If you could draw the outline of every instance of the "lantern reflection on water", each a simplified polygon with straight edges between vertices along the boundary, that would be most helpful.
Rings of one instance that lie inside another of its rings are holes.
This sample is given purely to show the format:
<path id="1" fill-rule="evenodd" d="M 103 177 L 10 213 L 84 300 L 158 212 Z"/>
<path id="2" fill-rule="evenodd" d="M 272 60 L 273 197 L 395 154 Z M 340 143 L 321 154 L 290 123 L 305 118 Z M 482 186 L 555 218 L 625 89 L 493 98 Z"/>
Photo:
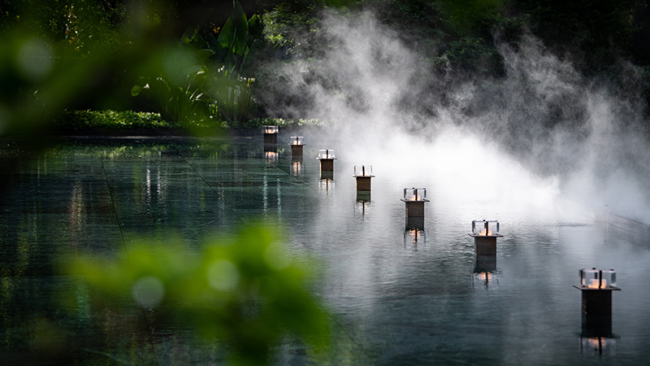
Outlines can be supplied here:
<path id="1" fill-rule="evenodd" d="M 475 259 L 475 265 L 473 271 L 473 286 L 476 286 L 476 284 L 483 284 L 487 289 L 489 285 L 498 285 L 498 281 L 496 261 L 496 256 L 483 256 L 477 255 Z"/>
<path id="2" fill-rule="evenodd" d="M 292 160 L 291 171 L 292 169 L 293 176 L 300 176 L 302 173 L 302 160 Z"/>
<path id="3" fill-rule="evenodd" d="M 265 157 L 267 161 L 267 163 L 273 163 L 277 162 L 279 155 L 276 151 L 265 151 Z"/>
<path id="4" fill-rule="evenodd" d="M 492 272 L 488 272 L 487 271 L 483 272 L 477 272 L 473 273 L 473 285 L 477 284 L 483 284 L 488 289 L 489 285 L 493 285 L 498 282 L 496 274 Z"/>
<path id="5" fill-rule="evenodd" d="M 411 228 L 404 231 L 404 246 L 411 245 L 417 246 L 418 243 L 423 244 L 426 242 L 426 232 L 422 229 L 415 228 Z"/>
<path id="6" fill-rule="evenodd" d="M 360 214 L 362 218 L 364 218 L 371 205 L 371 204 L 370 200 L 361 199 L 357 199 L 355 203 L 355 214 L 358 213 Z"/>
<path id="7" fill-rule="evenodd" d="M 580 350 L 583 355 L 588 356 L 595 355 L 604 356 L 602 355 L 610 356 L 614 356 L 616 353 L 616 339 L 612 337 L 596 336 L 589 337 L 580 337 Z"/>
<path id="8" fill-rule="evenodd" d="M 327 195 L 332 191 L 333 191 L 335 184 L 333 179 L 329 178 L 321 178 L 319 181 L 319 191 Z"/>
<path id="9" fill-rule="evenodd" d="M 328 149 L 320 149 L 317 157 L 320 161 L 321 172 L 334 172 L 334 167 L 333 162 L 336 158 L 335 155 L 334 150 Z"/>

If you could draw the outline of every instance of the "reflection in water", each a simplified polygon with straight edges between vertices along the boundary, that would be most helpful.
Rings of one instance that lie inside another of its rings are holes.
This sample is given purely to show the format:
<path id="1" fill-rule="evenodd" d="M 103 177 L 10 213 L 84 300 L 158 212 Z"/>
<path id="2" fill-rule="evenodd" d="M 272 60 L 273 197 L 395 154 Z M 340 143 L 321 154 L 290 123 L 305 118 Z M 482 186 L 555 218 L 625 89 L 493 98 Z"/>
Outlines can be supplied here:
<path id="1" fill-rule="evenodd" d="M 275 179 L 269 178 L 268 171 L 265 171 L 265 174 L 263 175 L 262 188 L 262 208 L 264 216 L 268 217 L 269 211 L 274 205 L 277 215 L 277 220 L 282 221 L 282 191 L 281 189 L 282 185 L 280 179 Z M 272 198 L 275 193 L 275 200 Z"/>
<path id="2" fill-rule="evenodd" d="M 334 190 L 335 184 L 334 180 L 330 178 L 321 178 L 319 181 L 319 191 L 324 194 L 328 195 Z"/>
<path id="3" fill-rule="evenodd" d="M 276 179 L 276 193 L 277 201 L 276 203 L 278 219 L 280 221 L 282 221 L 282 199 L 281 184 L 280 179 Z"/>
<path id="4" fill-rule="evenodd" d="M 426 232 L 422 229 L 411 228 L 404 231 L 404 244 L 405 248 L 413 246 L 416 250 L 418 244 L 426 244 Z"/>
<path id="5" fill-rule="evenodd" d="M 276 163 L 278 160 L 279 154 L 275 151 L 265 151 L 265 153 L 264 153 L 267 163 L 271 164 L 272 163 Z"/>
<path id="6" fill-rule="evenodd" d="M 361 200 L 357 199 L 355 203 L 355 211 L 359 213 L 364 217 L 366 213 L 368 208 L 371 204 L 372 203 L 368 200 Z"/>
<path id="7" fill-rule="evenodd" d="M 302 158 L 298 158 L 300 159 L 292 159 L 292 163 L 291 167 L 292 175 L 295 177 L 299 177 L 302 173 Z"/>
<path id="8" fill-rule="evenodd" d="M 603 356 L 616 356 L 616 339 L 607 337 L 597 336 L 593 336 L 591 337 L 580 337 L 580 351 L 583 355 L 588 356 L 596 355 Z"/>
<path id="9" fill-rule="evenodd" d="M 83 236 L 83 221 L 85 217 L 83 196 L 84 194 L 83 185 L 80 180 L 76 180 L 71 191 L 70 198 L 68 205 L 69 216 L 68 221 L 71 243 L 72 245 L 77 246 L 80 238 Z"/>
<path id="10" fill-rule="evenodd" d="M 162 171 L 162 167 L 159 166 L 157 170 L 157 188 L 158 200 L 162 202 L 164 202 L 167 198 L 167 188 L 168 184 L 167 180 L 167 174 L 162 174 L 161 169 Z"/>
<path id="11" fill-rule="evenodd" d="M 497 273 L 489 272 L 481 272 L 477 273 L 473 273 L 473 284 L 476 288 L 477 285 L 484 285 L 486 289 L 487 288 L 491 285 L 498 285 L 498 280 L 496 274 Z"/>
<path id="12" fill-rule="evenodd" d="M 484 285 L 486 289 L 492 285 L 498 285 L 498 280 L 496 264 L 496 256 L 480 256 L 476 255 L 475 264 L 473 272 L 473 286 L 475 287 L 478 285 Z"/>
<path id="13" fill-rule="evenodd" d="M 308 252 L 321 260 L 325 269 L 315 288 L 336 314 L 351 320 L 333 334 L 349 340 L 335 344 L 333 351 L 358 355 L 360 347 L 367 347 L 374 358 L 369 360 L 351 356 L 350 364 L 442 364 L 451 359 L 473 364 L 552 364 L 550 358 L 540 359 L 538 339 L 546 339 L 544 352 L 557 364 L 585 364 L 574 343 L 579 336 L 582 355 L 613 355 L 632 364 L 643 364 L 640 350 L 647 349 L 647 310 L 641 305 L 650 301 L 650 290 L 643 285 L 649 256 L 646 231 L 613 224 L 615 219 L 609 214 L 609 226 L 579 221 L 561 225 L 550 215 L 539 215 L 498 199 L 478 202 L 472 198 L 450 196 L 446 186 L 434 182 L 426 217 L 403 220 L 404 204 L 391 198 L 409 182 L 398 175 L 373 187 L 373 202 L 355 197 L 353 178 L 343 176 L 336 190 L 332 175 L 321 180 L 314 161 L 284 161 L 280 169 L 262 156 L 259 144 L 197 145 L 175 147 L 188 161 L 173 156 L 160 158 L 168 143 L 120 142 L 96 146 L 88 144 L 67 145 L 22 171 L 12 192 L 4 196 L 0 213 L 0 328 L 11 330 L 0 334 L 0 353 L 27 350 L 38 316 L 68 332 L 77 349 L 94 349 L 121 360 L 135 354 L 133 364 L 148 351 L 141 336 L 126 327 L 127 320 L 143 321 L 142 314 L 97 313 L 85 288 L 71 288 L 64 278 L 53 273 L 52 257 L 77 241 L 95 252 L 113 256 L 116 247 L 133 240 L 133 230 L 146 235 L 163 235 L 172 228 L 196 244 L 199 236 L 230 228 L 247 215 L 278 217 L 292 233 L 290 240 L 296 250 Z M 618 279 L 622 286 L 634 289 L 615 300 L 622 310 L 616 321 L 617 336 L 588 327 L 578 335 L 580 298 L 567 283 L 575 279 L 577 267 L 625 268 Z M 508 224 L 509 239 L 500 241 L 498 255 L 486 258 L 476 257 L 466 231 L 468 222 L 477 217 L 497 216 Z M 209 363 L 213 358 L 198 356 L 198 346 L 187 344 L 180 331 L 161 343 L 162 358 L 188 349 L 186 363 Z M 59 319 L 53 294 L 68 291 L 79 305 L 74 319 Z M 606 228 L 617 231 L 616 245 L 603 245 Z M 283 160 L 284 154 L 268 150 L 271 161 Z M 467 335 L 481 331 L 491 336 L 478 340 Z M 291 352 L 297 363 L 308 363 L 307 357 Z M 304 179 L 294 179 L 294 165 Z M 85 169 L 78 174 L 72 173 L 77 165 Z M 426 326 L 432 332 L 413 332 Z M 525 337 L 535 328 L 535 337 Z M 441 345 L 432 353 L 431 344 Z M 427 241 L 436 245 L 418 245 Z"/>

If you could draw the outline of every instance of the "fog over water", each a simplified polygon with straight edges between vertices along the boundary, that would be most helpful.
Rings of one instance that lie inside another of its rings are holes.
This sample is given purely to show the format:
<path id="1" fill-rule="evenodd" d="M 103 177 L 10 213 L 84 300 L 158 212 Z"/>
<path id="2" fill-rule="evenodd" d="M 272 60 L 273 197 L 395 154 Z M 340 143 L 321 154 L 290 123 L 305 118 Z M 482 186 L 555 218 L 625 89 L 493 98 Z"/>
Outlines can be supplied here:
<path id="1" fill-rule="evenodd" d="M 629 89 L 625 91 L 583 78 L 569 63 L 546 51 L 543 44 L 532 35 L 524 36 L 516 49 L 504 43 L 496 45 L 504 60 L 506 76 L 500 79 L 477 79 L 434 75 L 432 65 L 402 43 L 395 31 L 380 24 L 371 13 L 365 12 L 349 17 L 326 15 L 323 28 L 329 46 L 321 58 L 274 63 L 268 71 L 276 78 L 274 87 L 261 97 L 264 104 L 272 107 L 269 112 L 286 117 L 321 118 L 334 124 L 326 133 L 309 137 L 308 144 L 337 149 L 337 155 L 351 157 L 347 162 L 373 165 L 397 186 L 426 186 L 433 180 L 448 198 L 500 200 L 504 203 L 564 216 L 567 220 L 584 218 L 604 210 L 650 223 L 650 203 L 647 192 L 650 173 L 647 133 L 643 127 L 641 102 L 629 98 L 634 92 L 634 66 L 629 67 Z"/>

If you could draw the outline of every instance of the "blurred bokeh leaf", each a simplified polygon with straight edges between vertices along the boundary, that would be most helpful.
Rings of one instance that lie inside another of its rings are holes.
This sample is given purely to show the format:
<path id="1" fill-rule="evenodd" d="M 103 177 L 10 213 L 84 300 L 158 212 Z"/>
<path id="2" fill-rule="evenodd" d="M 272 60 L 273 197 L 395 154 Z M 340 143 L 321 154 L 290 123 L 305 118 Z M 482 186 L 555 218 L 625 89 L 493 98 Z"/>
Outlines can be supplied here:
<path id="1" fill-rule="evenodd" d="M 232 361 L 238 364 L 267 364 L 272 351 L 287 335 L 301 337 L 314 351 L 328 345 L 329 330 L 328 315 L 308 291 L 309 281 L 314 274 L 312 261 L 291 256 L 284 248 L 283 239 L 275 229 L 269 226 L 255 226 L 244 229 L 234 237 L 207 240 L 198 252 L 191 249 L 178 240 L 157 241 L 131 246 L 113 259 L 102 256 L 81 255 L 74 259 L 61 261 L 66 272 L 78 278 L 94 292 L 93 306 L 114 306 L 116 298 L 124 308 L 141 307 L 153 313 L 154 327 L 191 328 L 201 339 L 227 344 L 232 351 Z M 79 305 L 70 299 L 64 299 L 64 303 L 76 309 Z"/>

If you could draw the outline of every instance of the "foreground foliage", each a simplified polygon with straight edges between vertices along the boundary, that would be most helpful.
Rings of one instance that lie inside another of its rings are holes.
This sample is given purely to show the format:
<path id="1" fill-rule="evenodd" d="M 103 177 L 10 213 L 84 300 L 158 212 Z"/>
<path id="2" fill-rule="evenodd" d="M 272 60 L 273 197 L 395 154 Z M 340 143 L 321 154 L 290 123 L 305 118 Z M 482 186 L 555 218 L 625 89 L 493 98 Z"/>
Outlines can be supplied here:
<path id="1" fill-rule="evenodd" d="M 139 307 L 144 309 L 151 330 L 163 328 L 189 329 L 205 341 L 227 345 L 232 363 L 256 365 L 269 363 L 272 349 L 288 335 L 298 336 L 314 350 L 320 350 L 328 344 L 329 327 L 327 314 L 307 291 L 308 282 L 313 273 L 311 264 L 305 259 L 291 257 L 284 249 L 283 240 L 275 230 L 265 226 L 257 226 L 241 231 L 236 237 L 208 240 L 197 253 L 177 240 L 144 240 L 142 244 L 130 246 L 113 259 L 105 256 L 80 255 L 71 261 L 64 259 L 62 263 L 67 273 L 80 278 L 84 286 L 90 289 L 91 304 L 96 314 L 105 314 L 107 309 L 124 313 Z M 79 307 L 78 298 L 65 298 L 66 306 L 73 312 Z"/>

